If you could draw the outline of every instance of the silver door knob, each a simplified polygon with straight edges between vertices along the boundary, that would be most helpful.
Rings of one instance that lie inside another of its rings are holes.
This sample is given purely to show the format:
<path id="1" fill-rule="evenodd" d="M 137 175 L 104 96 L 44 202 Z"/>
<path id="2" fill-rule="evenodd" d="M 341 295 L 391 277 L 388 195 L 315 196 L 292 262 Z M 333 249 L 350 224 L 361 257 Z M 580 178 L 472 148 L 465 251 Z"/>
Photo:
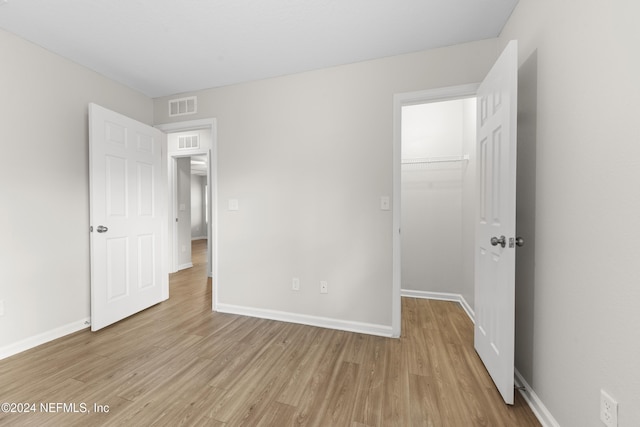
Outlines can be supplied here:
<path id="1" fill-rule="evenodd" d="M 502 248 L 504 248 L 506 244 L 506 238 L 503 234 L 500 238 L 494 237 L 492 237 L 490 241 L 491 243 L 491 245 L 496 246 L 499 244 Z"/>
<path id="2" fill-rule="evenodd" d="M 524 246 L 524 239 L 521 237 L 516 237 L 515 242 L 518 247 L 520 247 Z"/>
<path id="3" fill-rule="evenodd" d="M 99 225 L 96 230 L 97 230 L 98 233 L 104 233 L 108 231 L 108 228 L 105 226 Z"/>

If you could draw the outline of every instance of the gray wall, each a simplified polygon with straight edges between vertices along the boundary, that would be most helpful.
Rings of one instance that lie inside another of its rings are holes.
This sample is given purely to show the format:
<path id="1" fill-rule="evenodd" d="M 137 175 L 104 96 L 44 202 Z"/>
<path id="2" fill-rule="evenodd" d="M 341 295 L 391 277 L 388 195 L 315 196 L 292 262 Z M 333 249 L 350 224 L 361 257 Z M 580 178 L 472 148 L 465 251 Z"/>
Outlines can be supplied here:
<path id="1" fill-rule="evenodd" d="M 177 210 L 176 214 L 178 219 L 177 226 L 177 269 L 182 269 L 192 267 L 191 250 L 191 178 L 190 157 L 184 157 L 176 159 L 176 186 L 177 192 L 176 196 L 177 206 Z"/>
<path id="2" fill-rule="evenodd" d="M 475 309 L 474 295 L 475 265 L 475 235 L 476 213 L 476 121 L 476 100 L 464 104 L 464 116 L 470 119 L 465 121 L 463 130 L 462 147 L 462 152 L 470 157 L 462 171 L 462 229 L 461 233 L 462 241 L 461 247 L 462 267 L 462 283 L 460 293 L 471 309 Z"/>
<path id="3" fill-rule="evenodd" d="M 87 104 L 93 102 L 148 124 L 152 123 L 152 101 L 144 96 L 6 32 L 0 30 L 1 65 L 0 70 L 0 138 L 3 148 L 0 163 L 0 300 L 4 300 L 5 315 L 0 319 L 0 349 L 57 329 L 76 328 L 89 314 L 89 201 Z"/>
<path id="4" fill-rule="evenodd" d="M 193 93 L 198 96 L 198 114 L 188 119 L 214 117 L 218 120 L 218 149 L 219 239 L 218 298 L 222 304 L 332 319 L 344 322 L 391 327 L 392 255 L 392 211 L 380 211 L 380 196 L 392 196 L 393 94 L 477 82 L 484 77 L 496 57 L 496 39 L 480 42 L 344 66 Z M 172 121 L 166 114 L 167 97 L 155 100 L 155 123 L 165 123 Z M 301 291 L 292 293 L 290 280 L 295 276 L 301 279 Z M 239 199 L 239 211 L 227 211 L 228 199 Z M 329 294 L 319 295 L 320 280 L 329 281 Z"/>
<path id="5" fill-rule="evenodd" d="M 516 366 L 561 425 L 599 427 L 599 394 L 602 387 L 619 401 L 619 426 L 624 427 L 640 426 L 640 336 L 637 331 L 640 320 L 640 270 L 638 266 L 640 254 L 640 131 L 638 126 L 640 90 L 640 34 L 637 19 L 640 14 L 640 2 L 627 0 L 603 1 L 579 1 L 521 0 L 500 38 L 501 47 L 510 39 L 519 39 L 520 54 L 518 232 L 527 239 L 526 246 L 518 251 L 517 270 L 517 305 Z"/>
<path id="6" fill-rule="evenodd" d="M 207 180 L 206 176 L 191 175 L 191 239 L 207 239 L 207 228 L 205 206 L 205 188 Z"/>

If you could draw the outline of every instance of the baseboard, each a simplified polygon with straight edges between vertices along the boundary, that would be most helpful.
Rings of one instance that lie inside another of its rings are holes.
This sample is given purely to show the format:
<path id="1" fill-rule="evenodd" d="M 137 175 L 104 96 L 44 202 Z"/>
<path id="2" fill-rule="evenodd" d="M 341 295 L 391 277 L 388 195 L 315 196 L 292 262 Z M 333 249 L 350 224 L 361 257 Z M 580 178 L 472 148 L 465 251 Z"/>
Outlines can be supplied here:
<path id="1" fill-rule="evenodd" d="M 543 427 L 560 427 L 560 424 L 555 419 L 531 387 L 516 369 L 515 372 L 515 380 L 516 386 L 520 388 L 520 393 L 528 404 L 534 414 L 538 419 Z"/>
<path id="2" fill-rule="evenodd" d="M 466 313 L 473 323 L 475 323 L 475 315 L 473 310 L 464 297 L 460 294 L 436 292 L 402 289 L 401 292 L 401 296 L 406 297 L 439 300 L 458 302 Z"/>
<path id="3" fill-rule="evenodd" d="M 179 265 L 176 271 L 178 271 L 189 268 L 193 267 L 193 265 L 190 261 L 189 263 L 187 263 Z"/>
<path id="4" fill-rule="evenodd" d="M 199 236 L 195 237 L 192 237 L 191 239 L 192 241 L 201 240 L 206 240 L 207 238 L 207 236 Z"/>
<path id="5" fill-rule="evenodd" d="M 381 325 L 343 320 L 278 311 L 218 303 L 215 310 L 224 313 L 241 315 L 293 323 L 359 333 L 387 337 L 392 337 L 392 330 L 391 326 Z"/>
<path id="6" fill-rule="evenodd" d="M 7 358 L 14 355 L 70 334 L 87 328 L 90 326 L 90 318 L 86 318 L 81 320 L 74 322 L 40 334 L 25 339 L 13 344 L 0 348 L 0 360 Z"/>

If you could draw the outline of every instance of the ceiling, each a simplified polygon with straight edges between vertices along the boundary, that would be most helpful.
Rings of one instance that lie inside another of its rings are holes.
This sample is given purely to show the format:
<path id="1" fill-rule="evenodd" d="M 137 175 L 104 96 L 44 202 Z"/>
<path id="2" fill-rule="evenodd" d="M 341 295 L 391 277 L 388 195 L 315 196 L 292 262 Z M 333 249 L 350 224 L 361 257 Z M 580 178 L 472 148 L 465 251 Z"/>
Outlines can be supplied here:
<path id="1" fill-rule="evenodd" d="M 498 36 L 518 0 L 0 0 L 0 27 L 19 36 L 137 90 L 152 98 L 184 92 L 233 84 L 490 38 Z"/>

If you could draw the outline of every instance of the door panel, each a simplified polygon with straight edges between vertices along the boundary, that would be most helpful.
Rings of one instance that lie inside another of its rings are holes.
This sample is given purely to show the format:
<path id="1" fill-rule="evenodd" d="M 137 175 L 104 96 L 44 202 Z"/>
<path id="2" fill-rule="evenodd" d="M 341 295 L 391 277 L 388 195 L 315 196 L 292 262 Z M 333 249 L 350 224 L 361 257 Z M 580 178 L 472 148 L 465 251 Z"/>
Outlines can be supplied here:
<path id="1" fill-rule="evenodd" d="M 477 351 L 506 403 L 513 404 L 514 398 L 515 267 L 515 216 L 517 85 L 517 42 L 511 41 L 478 89 L 477 175 L 478 191 L 476 233 L 475 299 L 475 321 L 474 344 Z"/>
<path id="2" fill-rule="evenodd" d="M 91 306 L 92 330 L 97 330 L 151 306 L 161 301 L 163 289 L 169 281 L 166 269 L 161 263 L 166 220 L 165 187 L 162 177 L 162 133 L 156 129 L 91 103 L 89 107 L 90 131 L 90 176 L 91 222 L 93 230 L 91 234 Z M 99 225 L 106 229 L 98 230 Z"/>

